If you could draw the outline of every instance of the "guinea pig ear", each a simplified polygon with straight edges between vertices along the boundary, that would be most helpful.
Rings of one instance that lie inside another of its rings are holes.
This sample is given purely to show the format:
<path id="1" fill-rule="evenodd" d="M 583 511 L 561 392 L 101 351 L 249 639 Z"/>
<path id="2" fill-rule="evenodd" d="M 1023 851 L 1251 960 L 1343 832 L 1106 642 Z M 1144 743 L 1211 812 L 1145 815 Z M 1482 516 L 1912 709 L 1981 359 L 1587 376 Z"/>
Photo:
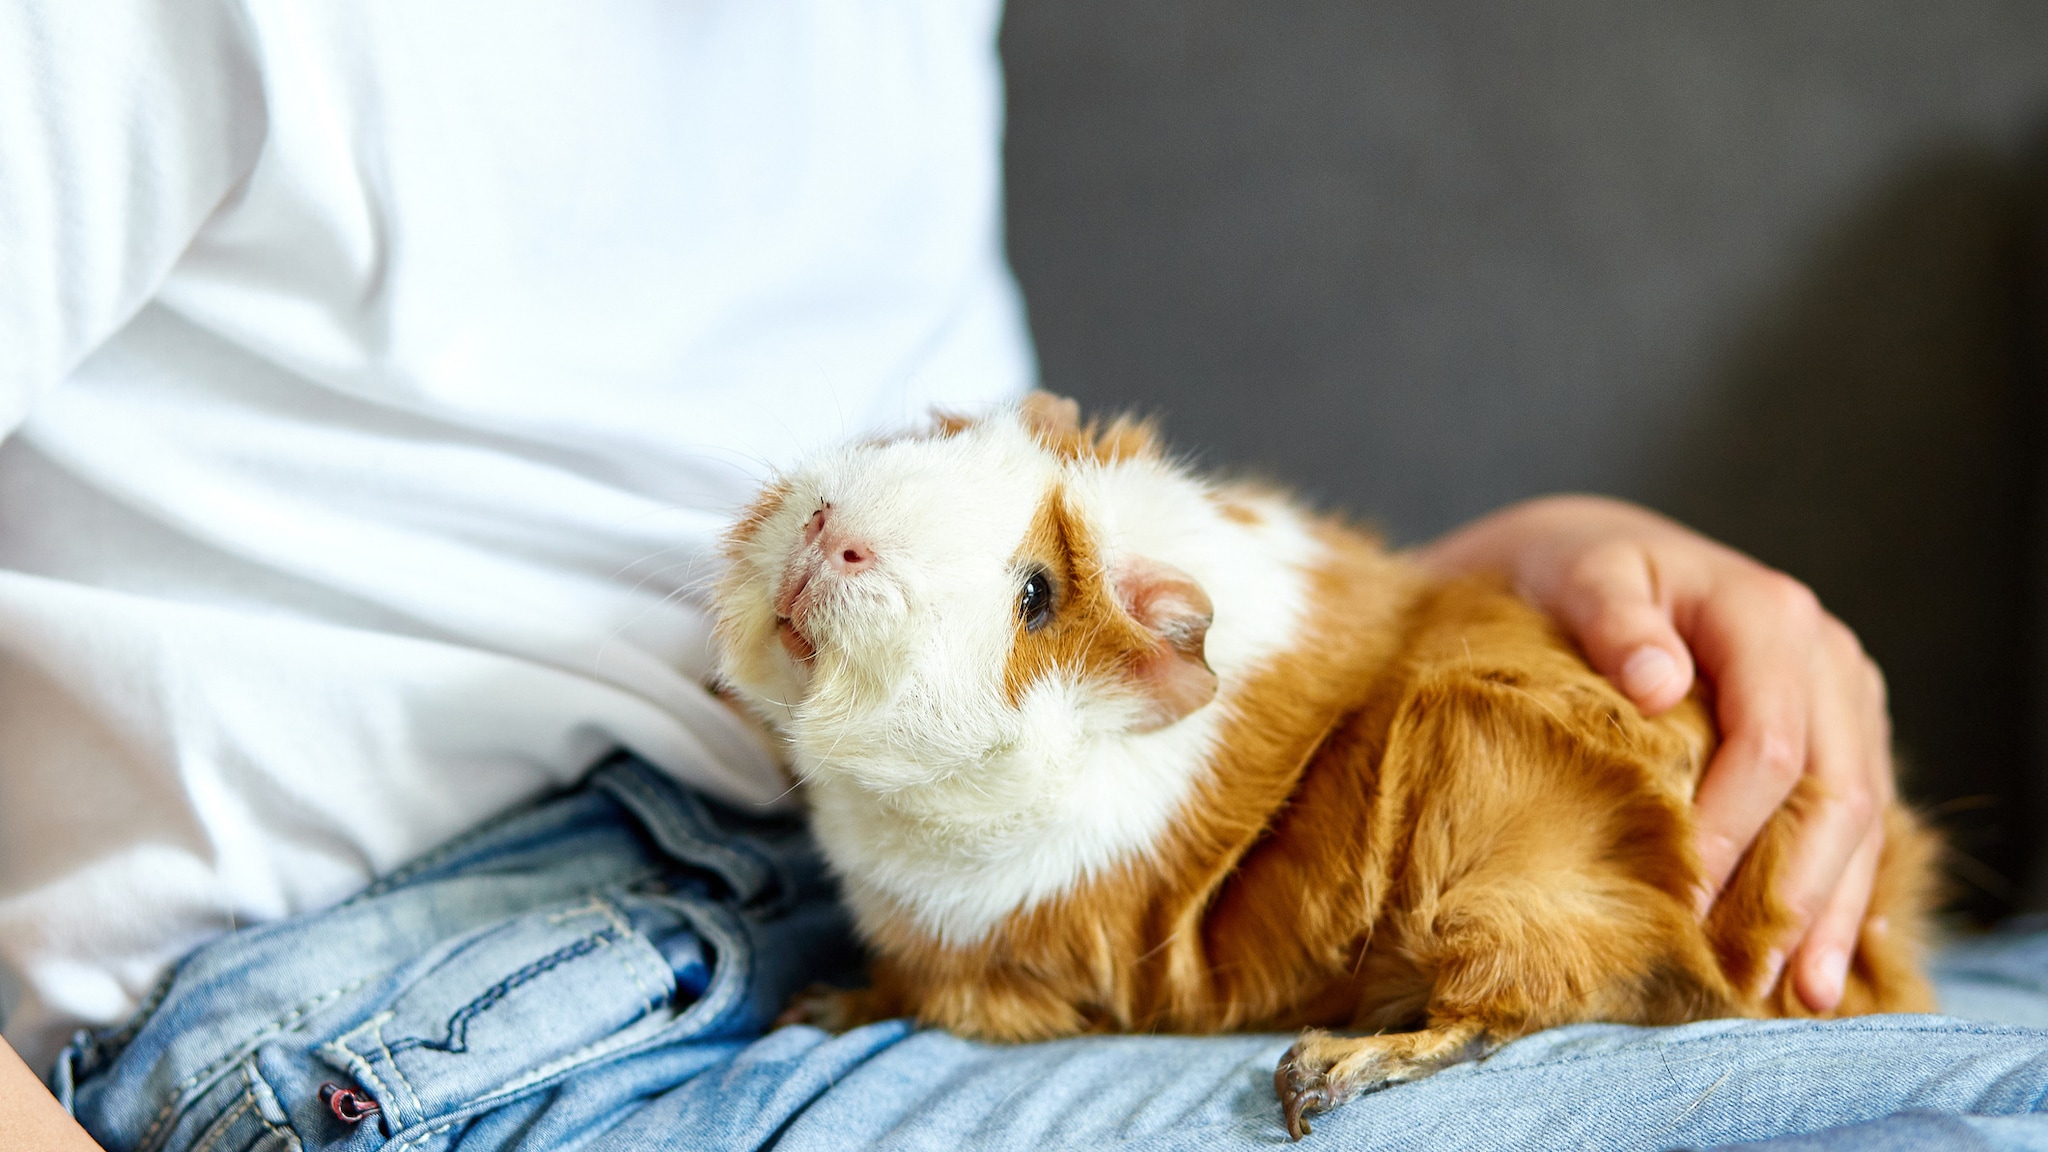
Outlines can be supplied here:
<path id="1" fill-rule="evenodd" d="M 1079 405 L 1075 400 L 1044 391 L 1034 391 L 1025 397 L 1019 408 L 1019 413 L 1026 427 L 1043 439 L 1056 439 L 1079 434 L 1081 426 Z"/>
<path id="2" fill-rule="evenodd" d="M 1154 649 L 1140 657 L 1133 667 L 1134 678 L 1153 708 L 1136 730 L 1149 731 L 1167 726 L 1206 705 L 1218 692 L 1218 678 L 1205 661 L 1204 643 L 1213 615 L 1212 603 L 1200 584 L 1186 573 L 1170 565 L 1140 557 L 1129 557 L 1118 563 L 1111 577 L 1118 601 L 1127 613 L 1156 639 Z"/>

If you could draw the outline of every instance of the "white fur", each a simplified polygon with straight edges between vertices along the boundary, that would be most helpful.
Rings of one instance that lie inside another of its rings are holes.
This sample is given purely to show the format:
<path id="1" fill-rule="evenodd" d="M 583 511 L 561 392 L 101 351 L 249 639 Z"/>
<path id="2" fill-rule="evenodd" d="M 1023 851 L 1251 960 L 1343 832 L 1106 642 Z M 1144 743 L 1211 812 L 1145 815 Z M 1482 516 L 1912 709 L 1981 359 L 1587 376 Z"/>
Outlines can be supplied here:
<path id="1" fill-rule="evenodd" d="M 903 914 L 948 943 L 973 943 L 1005 919 L 1155 845 L 1207 765 L 1235 688 L 1296 635 L 1306 603 L 1306 569 L 1320 552 L 1300 513 L 1280 500 L 1257 501 L 1260 523 L 1245 526 L 1224 517 L 1205 483 L 1166 462 L 1063 463 L 1036 444 L 1014 418 L 996 417 L 954 437 L 843 449 L 786 477 L 791 493 L 742 554 L 720 597 L 728 642 L 751 640 L 753 651 L 727 651 L 728 676 L 787 734 L 798 772 L 807 779 L 814 826 L 864 924 Z M 1071 507 L 1095 532 L 1107 566 L 1133 554 L 1178 567 L 1201 583 L 1215 608 L 1205 653 L 1221 684 L 1217 701 L 1156 732 L 1134 732 L 1142 707 L 1125 686 L 1053 678 L 1036 684 L 1014 708 L 1002 687 L 1021 577 L 1010 565 L 1047 490 L 1064 482 Z M 823 501 L 873 546 L 876 568 L 834 589 L 814 628 L 818 654 L 808 671 L 782 653 L 769 632 L 731 625 L 759 620 L 807 519 Z"/>

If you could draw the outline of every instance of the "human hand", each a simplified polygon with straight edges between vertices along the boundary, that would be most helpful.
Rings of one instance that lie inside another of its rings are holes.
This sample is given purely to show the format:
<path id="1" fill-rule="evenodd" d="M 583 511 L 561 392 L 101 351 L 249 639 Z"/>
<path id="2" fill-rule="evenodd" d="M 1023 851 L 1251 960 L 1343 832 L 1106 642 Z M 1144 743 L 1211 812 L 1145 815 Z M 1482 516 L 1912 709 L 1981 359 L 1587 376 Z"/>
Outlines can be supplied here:
<path id="1" fill-rule="evenodd" d="M 1848 628 L 1823 609 L 1811 591 L 1794 579 L 1638 506 L 1597 497 L 1559 496 L 1513 505 L 1417 550 L 1415 558 L 1443 574 L 1504 571 L 1522 595 L 1555 617 L 1578 641 L 1592 664 L 1649 715 L 1673 707 L 1690 691 L 1696 670 L 1709 686 L 1722 741 L 1695 794 L 1699 848 L 1707 879 L 1697 910 L 1703 916 L 1754 838 L 1804 775 L 1815 776 L 1823 798 L 1804 817 L 1778 886 L 1796 925 L 1769 967 L 1764 991 L 1773 986 L 1789 956 L 1794 989 L 1809 1008 L 1821 1013 L 1837 1006 L 1870 897 L 1882 843 L 1882 813 L 1894 793 L 1884 678 Z"/>

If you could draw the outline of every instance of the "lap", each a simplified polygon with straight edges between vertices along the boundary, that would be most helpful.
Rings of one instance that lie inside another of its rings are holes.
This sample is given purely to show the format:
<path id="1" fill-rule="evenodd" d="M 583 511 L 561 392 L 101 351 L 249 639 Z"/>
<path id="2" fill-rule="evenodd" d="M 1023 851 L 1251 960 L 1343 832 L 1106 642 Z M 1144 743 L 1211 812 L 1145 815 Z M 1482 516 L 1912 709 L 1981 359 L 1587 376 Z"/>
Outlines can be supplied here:
<path id="1" fill-rule="evenodd" d="M 1318 1119 L 1313 1146 L 1330 1149 L 1652 1149 L 1714 1146 L 1861 1123 L 1909 1111 L 1952 1117 L 2025 1116 L 2048 1085 L 2048 1033 L 1932 1017 L 1897 1016 L 1828 1023 L 1719 1021 L 1663 1030 L 1591 1024 L 1553 1030 L 1508 1046 L 1488 1059 L 1360 1098 Z M 1269 1148 L 1284 1142 L 1271 1073 L 1288 1037 L 1100 1037 L 1016 1047 L 989 1046 L 888 1022 L 835 1038 L 807 1029 L 784 1029 L 737 1055 L 715 1083 L 685 1086 L 647 1106 L 603 1148 L 654 1147 L 643 1138 L 664 1130 L 717 1131 L 716 1118 L 736 1100 L 766 1103 L 777 1091 L 810 1093 L 787 1110 L 777 1149 L 1042 1149 L 1059 1148 L 1204 1149 Z"/>
<path id="2" fill-rule="evenodd" d="M 501 822 L 327 913 L 225 939 L 187 961 L 145 1018 L 130 1029 L 75 1045 L 58 1071 L 59 1092 L 109 1148 L 187 1149 L 280 1148 L 646 1149 L 1235 1148 L 1284 1144 L 1271 1074 L 1288 1036 L 1096 1037 L 1017 1047 L 980 1044 L 890 1021 L 834 1037 L 802 1026 L 759 1034 L 785 994 L 846 961 L 845 927 L 808 842 L 793 828 L 720 812 L 629 763 L 613 764 L 582 790 Z M 2018 1149 L 2045 1137 L 2032 1111 L 2048 1090 L 2048 1032 L 1996 1023 L 2048 1024 L 2048 924 L 1951 951 L 1939 972 L 1946 1010 L 1981 1019 L 1893 1016 L 1835 1022 L 1715 1021 L 1664 1030 L 1588 1024 L 1530 1036 L 1477 1063 L 1369 1095 L 1318 1119 L 1313 1143 L 1326 1149 L 1674 1148 L 1796 1137 L 1801 1148 L 1912 1146 L 1915 1142 Z"/>

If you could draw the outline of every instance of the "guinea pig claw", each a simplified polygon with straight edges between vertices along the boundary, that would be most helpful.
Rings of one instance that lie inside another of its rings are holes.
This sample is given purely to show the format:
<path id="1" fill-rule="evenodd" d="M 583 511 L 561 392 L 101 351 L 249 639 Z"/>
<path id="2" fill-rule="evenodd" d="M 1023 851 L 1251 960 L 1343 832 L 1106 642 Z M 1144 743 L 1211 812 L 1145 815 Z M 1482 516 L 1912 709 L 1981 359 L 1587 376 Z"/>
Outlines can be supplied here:
<path id="1" fill-rule="evenodd" d="M 1283 1106 L 1286 1126 L 1291 1140 L 1298 1141 L 1314 1131 L 1306 1118 L 1308 1114 L 1325 1110 L 1333 1104 L 1326 1077 L 1315 1069 L 1301 1067 L 1293 1058 L 1295 1053 L 1291 1050 L 1275 1069 L 1274 1080 L 1276 1093 Z"/>

